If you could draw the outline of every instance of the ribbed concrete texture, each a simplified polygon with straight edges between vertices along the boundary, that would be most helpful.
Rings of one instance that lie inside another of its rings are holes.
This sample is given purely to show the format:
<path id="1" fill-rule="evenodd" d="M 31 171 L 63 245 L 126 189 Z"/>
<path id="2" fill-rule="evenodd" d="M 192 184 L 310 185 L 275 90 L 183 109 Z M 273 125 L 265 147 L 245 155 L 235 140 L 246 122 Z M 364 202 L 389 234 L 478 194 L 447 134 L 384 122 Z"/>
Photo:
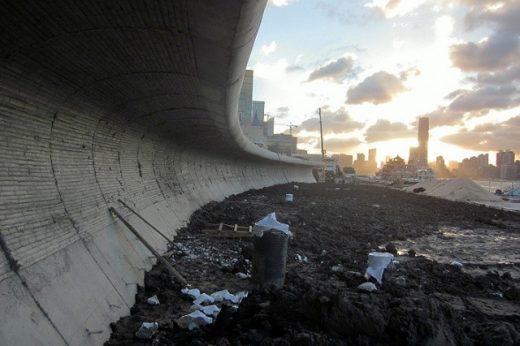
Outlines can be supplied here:
<path id="1" fill-rule="evenodd" d="M 109 323 L 129 313 L 138 284 L 142 283 L 144 273 L 154 262 L 149 252 L 107 211 L 110 206 L 117 207 L 156 249 L 163 252 L 166 247 L 164 240 L 117 203 L 121 198 L 171 238 L 192 212 L 207 202 L 249 189 L 290 181 L 312 181 L 311 166 L 259 149 L 244 137 L 238 125 L 237 102 L 245 68 L 266 2 L 249 0 L 97 0 L 71 1 L 5 0 L 0 14 L 0 345 L 99 345 L 109 337 Z"/>

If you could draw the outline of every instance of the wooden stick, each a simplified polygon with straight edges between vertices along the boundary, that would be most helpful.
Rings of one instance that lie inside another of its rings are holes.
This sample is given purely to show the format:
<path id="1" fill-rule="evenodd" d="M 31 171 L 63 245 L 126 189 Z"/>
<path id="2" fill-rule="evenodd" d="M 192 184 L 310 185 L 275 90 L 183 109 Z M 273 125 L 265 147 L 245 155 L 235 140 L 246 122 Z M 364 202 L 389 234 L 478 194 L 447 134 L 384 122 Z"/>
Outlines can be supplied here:
<path id="1" fill-rule="evenodd" d="M 167 240 L 169 244 L 173 244 L 172 240 L 171 240 L 165 235 L 157 228 L 150 223 L 145 219 L 142 216 L 120 199 L 118 199 L 118 202 L 128 209 L 138 217 L 149 226 L 165 239 Z"/>
<path id="2" fill-rule="evenodd" d="M 218 226 L 220 231 L 224 227 L 226 227 L 234 229 L 235 227 L 236 226 L 238 230 L 239 229 L 247 229 L 252 226 L 247 226 L 233 225 L 223 223 L 217 224 L 207 223 L 206 222 L 205 227 L 214 227 Z"/>
<path id="3" fill-rule="evenodd" d="M 252 234 L 244 232 L 235 232 L 237 233 L 232 232 L 230 233 L 225 232 L 221 233 L 206 233 L 205 236 L 211 238 L 251 238 L 252 236 Z"/>
<path id="4" fill-rule="evenodd" d="M 137 231 L 134 227 L 130 224 L 111 206 L 108 210 L 115 215 L 143 244 L 157 259 L 160 262 L 165 265 L 171 274 L 182 284 L 186 286 L 189 284 L 184 278 L 178 271 L 174 269 L 172 265 L 153 248 Z"/>

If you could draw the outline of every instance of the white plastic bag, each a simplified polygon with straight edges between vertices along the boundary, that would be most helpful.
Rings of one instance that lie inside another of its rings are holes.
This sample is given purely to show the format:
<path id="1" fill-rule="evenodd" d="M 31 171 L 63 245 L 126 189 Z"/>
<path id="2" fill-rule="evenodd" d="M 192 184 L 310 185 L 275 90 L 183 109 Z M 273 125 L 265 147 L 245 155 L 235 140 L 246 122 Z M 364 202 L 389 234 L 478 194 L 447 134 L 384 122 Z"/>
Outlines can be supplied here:
<path id="1" fill-rule="evenodd" d="M 196 299 L 195 299 L 193 303 L 197 305 L 210 304 L 214 303 L 214 298 L 210 296 L 205 293 L 203 293 Z"/>
<path id="2" fill-rule="evenodd" d="M 151 339 L 156 331 L 158 330 L 159 326 L 160 325 L 156 322 L 143 322 L 138 330 L 135 334 L 137 338 L 144 339 Z"/>
<path id="3" fill-rule="evenodd" d="M 239 292 L 236 294 L 232 294 L 227 290 L 221 290 L 223 291 L 218 291 L 211 294 L 211 296 L 214 300 L 216 302 L 229 302 L 235 304 L 240 304 L 242 300 L 248 296 L 248 292 L 247 291 L 243 291 Z"/>
<path id="4" fill-rule="evenodd" d="M 370 252 L 369 255 L 369 260 L 368 267 L 366 271 L 367 274 L 377 280 L 379 284 L 381 284 L 384 271 L 393 261 L 394 257 L 391 253 L 383 252 Z"/>
<path id="5" fill-rule="evenodd" d="M 221 310 L 218 306 L 214 305 L 210 305 L 201 308 L 200 311 L 204 313 L 205 315 L 210 316 L 214 318 L 216 318 L 219 313 Z"/>
<path id="6" fill-rule="evenodd" d="M 176 322 L 179 326 L 184 329 L 187 328 L 191 330 L 195 329 L 201 326 L 206 325 L 213 323 L 213 318 L 208 316 L 200 311 L 194 311 L 177 319 Z"/>
<path id="7" fill-rule="evenodd" d="M 147 304 L 152 305 L 160 305 L 160 302 L 157 296 L 158 295 L 154 295 L 154 296 L 148 298 L 147 300 Z"/>
<path id="8" fill-rule="evenodd" d="M 196 289 L 193 289 L 185 288 L 181 290 L 182 293 L 189 296 L 194 299 L 196 299 L 201 295 L 200 290 L 195 288 Z"/>
<path id="9" fill-rule="evenodd" d="M 367 282 L 360 284 L 358 287 L 359 290 L 362 290 L 368 292 L 372 292 L 377 290 L 377 288 L 374 283 L 370 282 Z"/>
<path id="10" fill-rule="evenodd" d="M 274 230 L 282 232 L 288 235 L 288 236 L 292 236 L 292 234 L 289 230 L 289 225 L 283 223 L 277 222 L 275 211 L 266 216 L 262 219 L 256 222 L 254 226 L 255 236 L 262 237 L 265 231 Z"/>

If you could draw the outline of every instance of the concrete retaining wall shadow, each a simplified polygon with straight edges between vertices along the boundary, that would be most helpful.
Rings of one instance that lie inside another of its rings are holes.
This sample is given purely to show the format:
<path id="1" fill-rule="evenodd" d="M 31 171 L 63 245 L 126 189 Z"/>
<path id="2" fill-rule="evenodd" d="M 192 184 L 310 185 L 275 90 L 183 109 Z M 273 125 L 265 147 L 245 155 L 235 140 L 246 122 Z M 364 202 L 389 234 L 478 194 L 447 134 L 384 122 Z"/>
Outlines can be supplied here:
<path id="1" fill-rule="evenodd" d="M 44 7 L 37 1 L 13 1 L 4 2 L 0 20 L 8 29 L 0 34 L 0 252 L 0 345 L 100 345 L 110 336 L 109 323 L 127 314 L 133 304 L 137 285 L 143 283 L 144 272 L 155 263 L 151 255 L 107 210 L 115 206 L 159 252 L 166 249 L 165 241 L 116 201 L 120 198 L 171 238 L 186 222 L 193 211 L 208 202 L 250 189 L 292 181 L 313 182 L 310 165 L 259 149 L 245 139 L 238 126 L 237 102 L 244 71 L 266 2 L 230 0 L 223 5 L 213 1 L 57 1 Z"/>

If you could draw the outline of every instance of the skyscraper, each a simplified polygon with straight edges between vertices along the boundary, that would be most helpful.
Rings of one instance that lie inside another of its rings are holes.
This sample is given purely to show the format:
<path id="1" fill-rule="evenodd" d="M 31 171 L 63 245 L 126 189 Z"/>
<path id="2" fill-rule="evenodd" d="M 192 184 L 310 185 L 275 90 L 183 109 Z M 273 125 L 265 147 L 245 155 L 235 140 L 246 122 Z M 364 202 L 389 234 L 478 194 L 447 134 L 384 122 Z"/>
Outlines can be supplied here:
<path id="1" fill-rule="evenodd" d="M 264 136 L 269 137 L 274 135 L 274 118 L 269 118 L 268 120 L 264 122 L 263 132 Z"/>
<path id="2" fill-rule="evenodd" d="M 376 161 L 376 150 L 374 147 L 373 149 L 369 149 L 368 154 L 368 161 L 372 163 L 375 163 Z"/>
<path id="3" fill-rule="evenodd" d="M 418 147 L 410 147 L 409 150 L 409 155 L 408 164 L 413 166 L 416 167 L 418 166 L 419 158 L 419 153 L 418 155 L 419 149 Z"/>
<path id="4" fill-rule="evenodd" d="M 418 151 L 418 158 L 417 163 L 419 167 L 428 167 L 428 151 L 429 129 L 429 118 L 425 117 L 420 117 L 418 120 L 418 144 L 419 142 Z"/>
<path id="5" fill-rule="evenodd" d="M 258 126 L 263 127 L 264 119 L 264 114 L 265 102 L 263 101 L 253 101 L 252 104 L 252 125 L 254 126 Z"/>
<path id="6" fill-rule="evenodd" d="M 514 152 L 510 150 L 501 150 L 497 152 L 496 157 L 496 165 L 499 169 L 502 165 L 510 165 L 514 164 L 515 156 Z"/>
<path id="7" fill-rule="evenodd" d="M 239 106 L 238 108 L 240 124 L 243 125 L 251 125 L 252 121 L 253 102 L 252 98 L 253 90 L 253 70 L 246 70 L 243 83 L 240 94 L 239 101 Z"/>

